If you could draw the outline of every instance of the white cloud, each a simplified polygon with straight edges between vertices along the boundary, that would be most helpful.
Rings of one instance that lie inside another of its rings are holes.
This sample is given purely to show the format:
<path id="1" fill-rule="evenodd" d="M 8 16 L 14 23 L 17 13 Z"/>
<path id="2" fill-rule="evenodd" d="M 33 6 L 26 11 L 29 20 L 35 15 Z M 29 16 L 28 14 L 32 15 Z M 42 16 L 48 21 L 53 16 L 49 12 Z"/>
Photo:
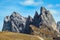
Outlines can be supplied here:
<path id="1" fill-rule="evenodd" d="M 45 7 L 50 8 L 54 7 L 53 6 L 52 4 L 49 4 Z"/>
<path id="2" fill-rule="evenodd" d="M 47 4 L 46 7 L 49 8 L 60 7 L 60 4 L 54 4 L 56 5 L 51 4 Z"/>
<path id="3" fill-rule="evenodd" d="M 31 5 L 35 2 L 32 0 L 27 0 L 23 2 L 19 2 L 23 5 Z"/>
<path id="4" fill-rule="evenodd" d="M 24 2 L 20 2 L 21 5 L 29 6 L 30 5 L 36 6 L 40 4 L 43 4 L 43 1 L 36 2 L 33 0 L 25 0 Z"/>
<path id="5" fill-rule="evenodd" d="M 57 7 L 60 7 L 60 4 L 56 4 Z"/>

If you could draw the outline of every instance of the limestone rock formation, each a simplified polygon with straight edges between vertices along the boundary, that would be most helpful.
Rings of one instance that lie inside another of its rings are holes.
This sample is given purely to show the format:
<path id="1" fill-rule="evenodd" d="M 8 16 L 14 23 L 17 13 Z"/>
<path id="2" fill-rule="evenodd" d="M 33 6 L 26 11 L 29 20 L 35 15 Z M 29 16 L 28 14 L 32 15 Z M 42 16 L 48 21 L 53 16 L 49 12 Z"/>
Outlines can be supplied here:
<path id="1" fill-rule="evenodd" d="M 6 16 L 4 20 L 3 28 L 2 31 L 12 31 L 11 26 L 12 26 L 11 21 L 9 16 Z"/>
<path id="2" fill-rule="evenodd" d="M 39 16 L 37 11 L 36 10 L 33 20 L 33 25 L 34 25 L 38 27 L 39 27 Z"/>
<path id="3" fill-rule="evenodd" d="M 36 27 L 42 28 L 43 25 L 43 28 L 47 26 L 48 29 L 49 27 L 49 30 L 54 30 L 58 32 L 60 31 L 57 30 L 57 26 L 54 19 L 49 10 L 48 10 L 43 7 L 42 8 L 41 6 L 40 13 L 39 15 L 37 11 L 36 10 L 33 20 L 33 25 L 38 26 Z"/>
<path id="4" fill-rule="evenodd" d="M 24 33 L 29 34 L 31 34 L 32 30 L 30 26 L 28 25 L 32 24 L 32 17 L 30 16 L 29 15 L 26 21 L 26 25 L 25 28 Z"/>
<path id="5" fill-rule="evenodd" d="M 36 35 L 37 32 L 38 35 L 42 35 L 41 34 L 46 37 L 47 36 L 48 37 L 53 35 L 53 34 L 57 35 L 58 31 L 59 32 L 57 28 L 57 26 L 53 17 L 48 10 L 43 7 L 41 7 L 40 12 L 40 13 L 39 15 L 37 11 L 36 11 L 33 19 L 31 16 L 29 16 L 26 18 L 22 16 L 15 12 L 13 12 L 13 13 L 11 16 L 7 16 L 5 17 L 2 31 L 7 31 L 16 32 L 29 34 L 33 34 L 34 31 Z M 37 30 L 34 30 L 35 26 Z M 29 25 L 34 25 L 32 27 Z M 47 34 L 47 32 L 48 32 L 48 33 Z"/>
<path id="6" fill-rule="evenodd" d="M 60 33 L 60 21 L 58 22 L 57 23 L 57 27 Z"/>
<path id="7" fill-rule="evenodd" d="M 13 12 L 13 13 L 10 17 L 8 16 L 5 18 L 3 27 L 2 31 L 6 31 L 17 32 L 23 32 L 24 28 L 25 28 L 26 18 L 22 16 L 15 12 Z"/>
<path id="8" fill-rule="evenodd" d="M 41 8 L 40 12 L 41 10 L 40 17 L 40 27 L 42 25 L 46 25 L 47 26 L 52 30 L 56 30 L 58 33 L 59 31 L 57 29 L 57 26 L 53 17 L 49 11 L 43 7 L 41 7 Z"/>

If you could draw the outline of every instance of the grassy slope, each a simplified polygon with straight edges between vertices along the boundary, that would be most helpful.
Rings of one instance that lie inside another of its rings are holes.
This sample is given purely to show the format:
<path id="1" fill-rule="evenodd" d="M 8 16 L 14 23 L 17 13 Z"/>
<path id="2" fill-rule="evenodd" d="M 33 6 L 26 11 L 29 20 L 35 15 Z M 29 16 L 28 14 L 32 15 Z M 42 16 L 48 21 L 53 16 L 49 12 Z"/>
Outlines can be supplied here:
<path id="1" fill-rule="evenodd" d="M 0 32 L 0 40 L 40 40 L 40 39 L 34 36 L 25 34 L 18 33 L 6 32 Z"/>
<path id="2" fill-rule="evenodd" d="M 32 25 L 29 26 L 36 32 L 33 32 L 33 34 L 40 36 L 42 36 L 39 34 L 43 33 L 41 34 L 50 35 L 51 37 L 55 37 L 55 33 L 51 31 L 47 30 L 49 29 L 44 30 L 44 28 L 42 28 L 40 29 Z"/>

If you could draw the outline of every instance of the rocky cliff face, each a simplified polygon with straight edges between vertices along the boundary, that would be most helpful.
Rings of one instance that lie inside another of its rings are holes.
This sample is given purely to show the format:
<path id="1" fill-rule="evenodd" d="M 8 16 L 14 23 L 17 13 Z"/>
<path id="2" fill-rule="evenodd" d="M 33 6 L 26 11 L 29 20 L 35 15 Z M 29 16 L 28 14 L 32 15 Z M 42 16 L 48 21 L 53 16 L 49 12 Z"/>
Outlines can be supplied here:
<path id="1" fill-rule="evenodd" d="M 53 17 L 48 10 L 43 7 L 41 7 L 41 8 L 40 12 L 41 10 L 40 17 L 40 25 L 44 25 L 48 26 L 51 30 L 56 30 L 58 33 L 59 31 L 57 29 L 57 26 Z"/>
<path id="2" fill-rule="evenodd" d="M 59 31 L 57 30 L 57 26 L 53 18 L 53 16 L 50 14 L 50 12 L 46 9 L 44 7 L 41 7 L 41 9 L 40 9 L 40 14 L 39 15 L 37 11 L 35 12 L 34 18 L 32 18 L 31 16 L 29 16 L 26 18 L 18 14 L 19 13 L 13 12 L 13 14 L 11 16 L 6 16 L 6 18 L 4 19 L 4 25 L 3 25 L 3 28 L 2 31 L 21 32 L 21 33 L 27 33 L 27 34 L 31 34 L 32 32 L 34 32 L 34 28 L 32 29 L 32 27 L 30 25 L 33 25 L 38 28 L 37 29 L 41 31 L 42 29 L 45 29 L 43 31 L 48 30 L 48 32 L 54 32 L 55 33 L 55 32 L 58 33 Z M 42 31 L 43 34 L 42 34 L 43 36 L 45 35 Z M 40 32 L 39 36 L 41 34 Z M 40 29 L 41 29 L 41 30 Z M 38 33 L 38 32 L 37 32 Z M 44 35 L 43 34 L 44 34 Z M 47 35 L 47 34 L 46 35 Z M 50 35 L 51 35 L 51 34 Z"/>
<path id="3" fill-rule="evenodd" d="M 36 10 L 33 20 L 33 25 L 37 26 L 38 27 L 39 27 L 39 23 L 40 23 L 38 12 Z"/>
<path id="4" fill-rule="evenodd" d="M 7 16 L 4 21 L 4 23 L 2 31 L 6 31 L 17 32 L 23 32 L 24 29 L 26 24 L 25 25 L 26 21 L 26 18 L 22 16 L 15 12 L 12 12 L 14 13 L 10 16 Z"/>
<path id="5" fill-rule="evenodd" d="M 26 21 L 26 25 L 25 28 L 24 33 L 29 34 L 31 34 L 33 30 L 31 28 L 29 25 L 32 24 L 32 17 L 30 16 L 29 15 Z"/>
<path id="6" fill-rule="evenodd" d="M 57 27 L 60 33 L 60 21 L 58 22 L 57 23 Z"/>
<path id="7" fill-rule="evenodd" d="M 4 20 L 3 28 L 2 31 L 12 31 L 11 26 L 12 26 L 11 21 L 9 16 L 6 16 Z"/>
<path id="8" fill-rule="evenodd" d="M 57 26 L 53 17 L 49 11 L 43 7 L 41 7 L 39 16 L 37 11 L 36 13 L 35 11 L 35 15 L 33 19 L 33 25 L 38 26 L 36 27 L 42 28 L 42 26 L 46 26 L 45 27 L 47 26 L 47 28 L 49 28 L 51 30 L 56 30 L 58 33 L 59 31 L 57 29 Z"/>

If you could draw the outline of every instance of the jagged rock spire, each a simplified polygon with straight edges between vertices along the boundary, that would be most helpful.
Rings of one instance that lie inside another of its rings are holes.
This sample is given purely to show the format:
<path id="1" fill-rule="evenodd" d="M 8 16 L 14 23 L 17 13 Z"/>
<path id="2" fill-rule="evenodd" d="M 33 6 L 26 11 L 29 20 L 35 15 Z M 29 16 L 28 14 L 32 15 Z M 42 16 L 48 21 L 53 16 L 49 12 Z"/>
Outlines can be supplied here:
<path id="1" fill-rule="evenodd" d="M 26 21 L 26 25 L 25 28 L 24 33 L 29 34 L 31 34 L 32 30 L 30 26 L 28 26 L 32 24 L 32 17 L 30 16 L 29 15 Z"/>
<path id="2" fill-rule="evenodd" d="M 21 17 L 21 15 L 17 12 L 13 12 L 11 16 L 9 17 Z"/>
<path id="3" fill-rule="evenodd" d="M 39 16 L 37 11 L 36 10 L 33 20 L 33 25 L 34 25 L 38 27 L 39 27 Z"/>
<path id="4" fill-rule="evenodd" d="M 38 17 L 38 12 L 36 11 L 34 16 L 34 20 L 36 20 Z"/>
<path id="5" fill-rule="evenodd" d="M 51 27 L 51 29 L 58 31 L 57 28 L 57 26 L 53 17 L 51 14 L 46 8 L 42 7 L 41 8 L 40 19 L 40 21 L 41 19 L 40 24 L 44 24 Z"/>
<path id="6" fill-rule="evenodd" d="M 47 10 L 43 7 L 41 7 L 40 12 L 43 13 Z"/>

